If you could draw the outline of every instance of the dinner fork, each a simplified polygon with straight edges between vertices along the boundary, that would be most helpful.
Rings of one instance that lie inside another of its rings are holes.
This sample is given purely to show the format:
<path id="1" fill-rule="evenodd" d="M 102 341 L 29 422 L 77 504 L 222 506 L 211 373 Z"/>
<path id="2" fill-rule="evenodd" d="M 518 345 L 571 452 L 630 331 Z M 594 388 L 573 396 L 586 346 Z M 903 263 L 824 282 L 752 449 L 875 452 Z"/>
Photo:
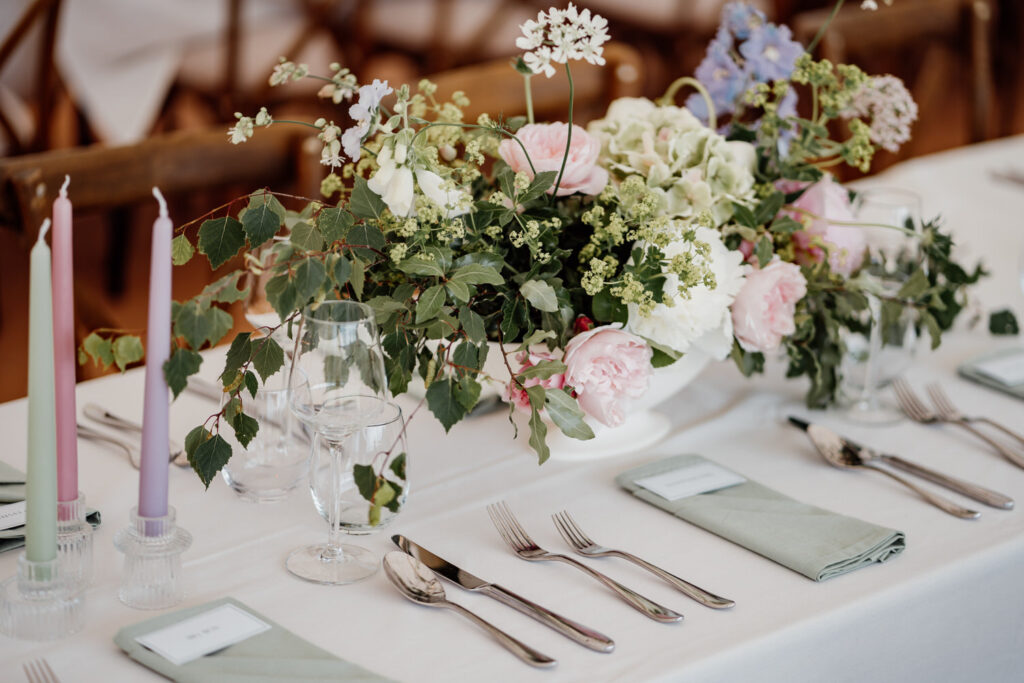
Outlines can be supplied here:
<path id="1" fill-rule="evenodd" d="M 925 424 L 936 423 L 948 423 L 960 426 L 986 442 L 1005 458 L 1019 467 L 1024 468 L 1024 457 L 1014 453 L 1001 444 L 995 441 L 966 422 L 961 420 L 951 419 L 933 411 L 926 406 L 903 379 L 899 378 L 892 383 L 899 403 L 904 413 L 914 421 Z"/>
<path id="2" fill-rule="evenodd" d="M 966 416 L 957 409 L 941 386 L 936 383 L 928 384 L 927 390 L 932 401 L 939 413 L 945 418 L 950 420 L 969 423 L 978 422 L 990 425 L 1024 445 L 1024 436 L 995 421 L 985 417 L 977 416 Z"/>
<path id="3" fill-rule="evenodd" d="M 520 558 L 530 561 L 561 561 L 580 569 L 602 583 L 634 608 L 654 620 L 665 623 L 679 622 L 683 616 L 650 600 L 626 587 L 611 578 L 568 556 L 549 552 L 541 548 L 533 541 L 520 524 L 504 501 L 488 505 L 487 511 L 500 536 Z"/>
<path id="4" fill-rule="evenodd" d="M 552 516 L 555 525 L 564 540 L 580 554 L 593 557 L 615 556 L 629 561 L 649 571 L 670 584 L 692 599 L 708 607 L 722 609 L 733 607 L 734 601 L 717 596 L 674 575 L 630 553 L 601 546 L 592 541 L 565 510 Z"/>
<path id="5" fill-rule="evenodd" d="M 23 668 L 29 683 L 60 683 L 60 681 L 44 657 L 23 664 Z"/>

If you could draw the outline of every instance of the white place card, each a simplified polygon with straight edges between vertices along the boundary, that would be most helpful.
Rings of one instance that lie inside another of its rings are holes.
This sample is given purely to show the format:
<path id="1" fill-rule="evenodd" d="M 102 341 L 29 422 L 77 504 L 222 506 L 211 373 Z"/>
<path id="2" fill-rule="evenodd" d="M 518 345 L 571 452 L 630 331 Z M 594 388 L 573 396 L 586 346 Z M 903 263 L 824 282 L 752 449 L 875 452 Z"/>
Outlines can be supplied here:
<path id="1" fill-rule="evenodd" d="M 26 504 L 25 500 L 0 506 L 0 530 L 4 530 L 25 525 Z"/>
<path id="2" fill-rule="evenodd" d="M 225 604 L 167 627 L 136 637 L 136 641 L 174 664 L 179 666 L 252 637 L 271 628 L 266 622 L 231 604 Z"/>
<path id="3" fill-rule="evenodd" d="M 687 497 L 731 487 L 746 482 L 745 478 L 711 462 L 702 462 L 693 465 L 676 469 L 663 473 L 635 480 L 635 484 L 644 488 L 669 501 L 674 501 Z"/>
<path id="4" fill-rule="evenodd" d="M 1012 387 L 1024 385 L 1024 351 L 1001 356 L 976 363 L 973 369 L 1006 386 Z"/>

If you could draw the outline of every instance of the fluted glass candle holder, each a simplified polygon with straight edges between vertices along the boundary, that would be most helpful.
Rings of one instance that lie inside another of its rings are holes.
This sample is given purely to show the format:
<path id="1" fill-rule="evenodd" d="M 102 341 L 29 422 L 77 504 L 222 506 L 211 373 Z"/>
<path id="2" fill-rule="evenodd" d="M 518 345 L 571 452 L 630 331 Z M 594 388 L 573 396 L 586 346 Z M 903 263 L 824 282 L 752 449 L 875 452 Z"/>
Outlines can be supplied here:
<path id="1" fill-rule="evenodd" d="M 93 529 L 86 519 L 87 514 L 84 494 L 79 493 L 78 499 L 66 502 L 58 501 L 57 530 L 57 559 L 61 566 L 61 572 L 68 590 L 72 592 L 85 590 L 91 582 L 93 559 Z"/>
<path id="2" fill-rule="evenodd" d="M 184 587 L 181 577 L 182 569 L 181 554 L 190 547 L 192 540 L 191 534 L 175 524 L 175 508 L 169 507 L 167 515 L 160 517 L 146 517 L 139 515 L 137 507 L 133 507 L 130 514 L 130 525 L 116 534 L 114 544 L 125 556 L 119 599 L 125 604 L 136 609 L 161 609 L 173 606 L 181 602 L 184 596 Z"/>
<path id="3" fill-rule="evenodd" d="M 59 559 L 42 562 L 29 561 L 24 552 L 19 555 L 17 575 L 0 584 L 0 631 L 9 636 L 29 640 L 54 640 L 68 636 L 83 628 L 82 601 L 82 591 L 70 590 L 63 577 Z"/>

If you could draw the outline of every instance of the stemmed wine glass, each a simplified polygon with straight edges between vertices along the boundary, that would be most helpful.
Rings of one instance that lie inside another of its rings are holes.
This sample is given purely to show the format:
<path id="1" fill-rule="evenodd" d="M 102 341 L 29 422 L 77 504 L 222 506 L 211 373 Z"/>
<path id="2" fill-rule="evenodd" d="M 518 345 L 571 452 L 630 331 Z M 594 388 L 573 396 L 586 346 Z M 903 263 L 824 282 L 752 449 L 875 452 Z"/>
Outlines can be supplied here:
<path id="1" fill-rule="evenodd" d="M 864 263 L 859 274 L 868 302 L 868 310 L 864 313 L 863 330 L 844 333 L 845 353 L 842 366 L 843 392 L 849 402 L 847 416 L 854 421 L 871 424 L 888 424 L 900 419 L 899 410 L 882 402 L 878 393 L 910 366 L 917 343 L 917 316 L 914 310 L 899 303 L 900 291 L 914 271 L 920 267 L 922 256 L 920 245 L 920 199 L 914 192 L 893 188 L 864 189 L 858 196 L 854 206 L 857 220 L 862 224 L 867 246 Z"/>
<path id="2" fill-rule="evenodd" d="M 315 445 L 310 468 L 311 488 L 318 508 L 331 527 L 327 544 L 300 548 L 289 555 L 286 566 L 293 574 L 314 582 L 333 584 L 350 583 L 371 576 L 378 567 L 377 559 L 370 551 L 354 545 L 342 544 L 344 497 L 350 488 L 358 486 L 356 464 L 364 458 L 368 439 L 362 432 L 379 425 L 390 414 L 383 357 L 373 311 L 367 305 L 352 301 L 327 301 L 304 308 L 289 377 L 289 403 L 293 414 L 313 431 Z"/>

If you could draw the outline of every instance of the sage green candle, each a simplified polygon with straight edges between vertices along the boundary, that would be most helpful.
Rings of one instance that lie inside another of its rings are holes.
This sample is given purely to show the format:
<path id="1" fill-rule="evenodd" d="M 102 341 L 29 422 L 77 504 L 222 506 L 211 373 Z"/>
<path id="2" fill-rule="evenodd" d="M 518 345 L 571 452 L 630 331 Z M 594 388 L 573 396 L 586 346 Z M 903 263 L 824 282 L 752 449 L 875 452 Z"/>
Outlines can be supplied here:
<path id="1" fill-rule="evenodd" d="M 56 559 L 57 515 L 57 480 L 54 349 L 51 279 L 51 252 L 44 239 L 51 222 L 46 218 L 30 257 L 29 346 L 28 377 L 28 447 L 26 489 L 26 558 L 33 562 L 46 562 Z"/>

